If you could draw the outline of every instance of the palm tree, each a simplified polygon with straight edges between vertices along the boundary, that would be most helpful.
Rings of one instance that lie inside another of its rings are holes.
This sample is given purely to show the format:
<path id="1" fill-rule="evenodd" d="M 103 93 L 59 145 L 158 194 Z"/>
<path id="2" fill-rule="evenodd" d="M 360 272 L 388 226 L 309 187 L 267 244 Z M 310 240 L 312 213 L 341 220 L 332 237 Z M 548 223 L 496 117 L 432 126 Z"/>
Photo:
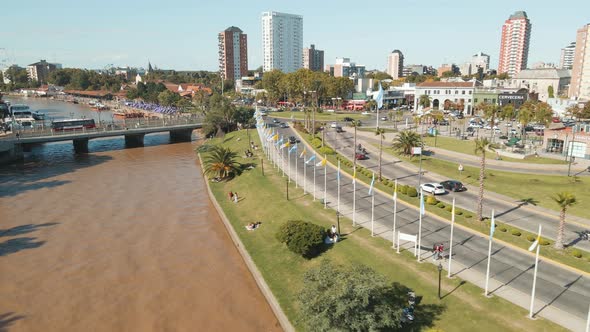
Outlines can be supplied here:
<path id="1" fill-rule="evenodd" d="M 564 249 L 563 239 L 566 217 L 566 210 L 573 205 L 577 203 L 576 197 L 572 194 L 568 192 L 562 192 L 551 198 L 559 205 L 561 209 L 560 214 L 560 221 L 557 236 L 554 247 L 557 249 Z"/>
<path id="2" fill-rule="evenodd" d="M 511 126 L 513 123 L 513 119 L 515 118 L 516 114 L 516 110 L 515 110 L 513 105 L 511 104 L 506 104 L 503 108 L 502 106 L 501 115 L 503 119 L 509 119 L 511 123 Z"/>
<path id="3" fill-rule="evenodd" d="M 428 95 L 424 94 L 420 96 L 418 101 L 418 105 L 422 107 L 422 109 L 423 109 L 430 106 L 430 99 Z"/>
<path id="4" fill-rule="evenodd" d="M 209 175 L 213 175 L 222 179 L 232 176 L 238 173 L 241 165 L 235 160 L 238 156 L 237 153 L 228 148 L 226 148 L 219 146 L 214 146 L 204 160 L 205 166 L 205 173 Z"/>
<path id="5" fill-rule="evenodd" d="M 477 209 L 477 216 L 479 221 L 483 220 L 482 212 L 484 191 L 485 164 L 486 153 L 487 149 L 494 151 L 494 148 L 490 145 L 490 141 L 486 138 L 479 138 L 475 140 L 475 154 L 481 153 L 482 156 L 480 161 L 480 165 L 479 184 L 480 184 L 479 191 L 479 195 Z"/>
<path id="6" fill-rule="evenodd" d="M 383 139 L 386 137 L 384 136 L 385 130 L 382 128 L 380 128 L 378 127 L 375 132 L 375 136 L 376 135 L 380 136 L 379 155 L 379 161 L 378 178 L 380 182 L 382 179 L 382 147 Z"/>
<path id="7" fill-rule="evenodd" d="M 404 130 L 396 137 L 392 145 L 393 149 L 400 152 L 405 155 L 411 155 L 413 147 L 421 147 L 423 143 L 419 134 L 415 132 L 407 130 Z"/>

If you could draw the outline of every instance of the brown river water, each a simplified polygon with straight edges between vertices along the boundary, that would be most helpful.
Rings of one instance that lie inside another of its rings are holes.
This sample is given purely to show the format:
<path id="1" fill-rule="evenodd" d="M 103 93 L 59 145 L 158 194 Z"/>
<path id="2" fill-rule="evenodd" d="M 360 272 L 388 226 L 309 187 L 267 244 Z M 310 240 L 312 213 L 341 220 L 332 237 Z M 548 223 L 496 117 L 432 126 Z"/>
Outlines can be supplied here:
<path id="1" fill-rule="evenodd" d="M 0 167 L 0 331 L 279 331 L 280 326 L 236 249 L 209 199 L 194 151 L 197 142 L 169 144 L 168 134 L 146 135 L 145 147 L 125 149 L 123 138 L 90 141 L 88 155 L 74 155 L 71 142 L 42 145 L 33 148 L 23 163 Z M 45 101 L 23 100 L 35 110 L 48 105 L 56 114 L 87 111 L 81 106 Z"/>

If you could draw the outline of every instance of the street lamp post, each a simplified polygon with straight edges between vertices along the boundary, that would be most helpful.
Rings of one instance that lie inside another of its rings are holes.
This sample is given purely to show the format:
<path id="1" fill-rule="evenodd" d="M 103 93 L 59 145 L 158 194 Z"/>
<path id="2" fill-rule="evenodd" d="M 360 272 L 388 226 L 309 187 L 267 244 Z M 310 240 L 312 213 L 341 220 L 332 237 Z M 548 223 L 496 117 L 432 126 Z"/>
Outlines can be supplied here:
<path id="1" fill-rule="evenodd" d="M 441 298 L 441 276 L 442 270 L 443 268 L 441 263 L 439 261 L 439 264 L 437 268 L 438 270 L 438 295 L 439 301 Z"/>
<path id="2" fill-rule="evenodd" d="M 341 234 L 340 229 L 340 212 L 338 211 L 336 211 L 337 222 L 337 226 L 338 234 Z"/>

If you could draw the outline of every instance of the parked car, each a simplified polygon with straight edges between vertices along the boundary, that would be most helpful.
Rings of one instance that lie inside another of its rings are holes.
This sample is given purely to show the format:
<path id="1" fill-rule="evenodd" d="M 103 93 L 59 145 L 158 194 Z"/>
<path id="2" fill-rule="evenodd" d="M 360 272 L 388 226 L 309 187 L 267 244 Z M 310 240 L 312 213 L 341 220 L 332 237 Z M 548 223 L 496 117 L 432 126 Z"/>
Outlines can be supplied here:
<path id="1" fill-rule="evenodd" d="M 471 128 L 482 128 L 483 126 L 481 124 L 477 123 L 470 123 L 469 126 Z"/>
<path id="2" fill-rule="evenodd" d="M 327 110 L 326 111 L 326 112 L 333 113 L 336 111 L 333 109 L 329 109 Z"/>
<path id="3" fill-rule="evenodd" d="M 367 111 L 365 111 L 360 114 L 364 115 L 370 115 L 371 113 Z"/>
<path id="4" fill-rule="evenodd" d="M 337 126 L 336 128 L 336 132 L 339 133 L 340 133 L 344 132 L 343 128 L 341 126 Z"/>
<path id="5" fill-rule="evenodd" d="M 367 159 L 367 156 L 365 154 L 361 153 L 358 153 L 358 151 L 355 155 L 356 160 L 363 160 Z"/>
<path id="6" fill-rule="evenodd" d="M 330 126 L 331 128 L 335 128 L 339 125 L 335 122 L 332 122 Z"/>
<path id="7" fill-rule="evenodd" d="M 448 126 L 449 125 L 449 121 L 445 119 L 444 119 L 440 121 L 439 120 L 438 125 L 444 126 Z"/>
<path id="8" fill-rule="evenodd" d="M 510 134 L 515 135 L 519 132 L 514 128 L 511 128 L 510 130 Z"/>
<path id="9" fill-rule="evenodd" d="M 449 191 L 459 192 L 462 191 L 466 191 L 467 189 L 460 181 L 454 180 L 448 180 L 440 183 L 443 187 L 445 189 Z"/>
<path id="10" fill-rule="evenodd" d="M 425 184 L 421 184 L 420 189 L 421 187 L 422 191 L 436 195 L 438 194 L 442 194 L 446 193 L 446 191 L 444 187 L 439 183 L 423 183 Z"/>
<path id="11" fill-rule="evenodd" d="M 289 125 L 286 123 L 280 123 L 279 127 L 282 128 L 289 128 Z"/>
<path id="12" fill-rule="evenodd" d="M 385 116 L 383 116 L 379 118 L 381 119 L 379 120 L 383 121 L 387 121 L 389 119 Z"/>
<path id="13" fill-rule="evenodd" d="M 353 118 L 349 117 L 344 117 L 343 121 L 349 122 L 353 121 Z"/>

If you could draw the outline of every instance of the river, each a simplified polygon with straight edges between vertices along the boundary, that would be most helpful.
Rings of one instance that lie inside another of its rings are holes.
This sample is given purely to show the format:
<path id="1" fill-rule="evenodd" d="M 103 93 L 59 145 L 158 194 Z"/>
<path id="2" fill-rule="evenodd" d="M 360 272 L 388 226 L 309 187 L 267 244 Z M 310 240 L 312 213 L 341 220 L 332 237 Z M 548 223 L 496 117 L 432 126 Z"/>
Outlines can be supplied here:
<path id="1" fill-rule="evenodd" d="M 33 148 L 22 163 L 0 167 L 0 331 L 279 331 L 280 326 L 228 235 L 206 192 L 205 184 L 194 152 L 197 142 L 170 144 L 167 133 L 145 136 L 145 147 L 125 149 L 123 138 L 90 140 L 88 155 L 74 155 L 71 142 L 41 145 Z M 34 110 L 49 110 L 55 117 L 95 113 L 83 106 L 37 99 L 18 100 L 9 98 L 13 103 L 24 102 Z"/>

